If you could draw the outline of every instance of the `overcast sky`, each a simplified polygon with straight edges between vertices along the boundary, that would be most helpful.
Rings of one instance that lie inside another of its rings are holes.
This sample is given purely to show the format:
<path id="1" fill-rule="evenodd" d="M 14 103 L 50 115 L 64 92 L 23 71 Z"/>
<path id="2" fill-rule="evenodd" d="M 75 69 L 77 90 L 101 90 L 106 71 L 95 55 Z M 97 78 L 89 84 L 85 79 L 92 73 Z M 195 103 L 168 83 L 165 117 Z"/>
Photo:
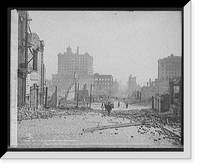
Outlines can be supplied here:
<path id="1" fill-rule="evenodd" d="M 43 39 L 45 44 L 44 61 L 47 71 L 46 73 L 47 79 L 51 79 L 51 74 L 57 74 L 57 58 L 58 53 L 66 52 L 66 48 L 70 45 L 72 52 L 76 52 L 77 45 L 79 48 L 79 53 L 83 54 L 87 51 L 94 59 L 94 72 L 102 74 L 111 74 L 116 79 L 124 84 L 126 83 L 130 74 L 137 77 L 137 83 L 141 85 L 146 84 L 150 77 L 153 81 L 157 77 L 158 59 L 166 57 L 173 54 L 181 57 L 181 12 L 175 11 L 135 11 L 131 12 L 127 11 L 29 11 L 29 14 L 32 19 L 30 25 L 32 32 L 36 32 L 42 41 Z"/>

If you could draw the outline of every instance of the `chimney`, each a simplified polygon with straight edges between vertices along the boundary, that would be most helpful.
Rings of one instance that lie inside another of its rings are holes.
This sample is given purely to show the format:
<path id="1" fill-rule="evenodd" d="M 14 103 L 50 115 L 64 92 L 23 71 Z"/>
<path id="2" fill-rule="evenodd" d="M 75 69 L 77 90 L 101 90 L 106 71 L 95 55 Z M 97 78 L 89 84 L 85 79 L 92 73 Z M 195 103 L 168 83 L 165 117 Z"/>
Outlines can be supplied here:
<path id="1" fill-rule="evenodd" d="M 77 47 L 77 54 L 79 54 L 79 47 Z"/>
<path id="2" fill-rule="evenodd" d="M 150 77 L 149 81 L 150 87 L 152 84 L 151 79 Z"/>

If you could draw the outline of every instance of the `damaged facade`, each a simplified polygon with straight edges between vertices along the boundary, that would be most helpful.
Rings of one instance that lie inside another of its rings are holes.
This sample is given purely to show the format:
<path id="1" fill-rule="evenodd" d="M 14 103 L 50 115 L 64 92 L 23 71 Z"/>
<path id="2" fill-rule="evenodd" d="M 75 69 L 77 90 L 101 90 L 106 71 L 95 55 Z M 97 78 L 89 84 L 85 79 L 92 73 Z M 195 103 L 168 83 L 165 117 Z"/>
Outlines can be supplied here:
<path id="1" fill-rule="evenodd" d="M 38 99 L 39 103 L 37 104 L 42 106 L 44 103 L 44 94 L 45 72 L 45 66 L 43 62 L 44 52 L 44 41 L 39 39 L 39 36 L 35 33 L 31 33 L 30 22 L 32 20 L 28 12 L 29 11 L 20 11 L 19 9 L 18 14 L 18 92 L 17 90 L 18 98 L 18 106 L 29 106 L 31 101 L 30 98 L 30 91 L 31 91 L 30 87 L 33 87 L 33 84 L 37 84 L 39 90 L 38 91 Z"/>
<path id="2" fill-rule="evenodd" d="M 108 96 L 108 97 L 112 95 L 113 81 L 113 76 L 111 75 L 101 75 L 97 73 L 96 72 L 93 76 L 93 95 L 96 96 Z"/>
<path id="3" fill-rule="evenodd" d="M 154 80 L 156 81 L 151 81 L 151 78 L 148 83 L 147 81 L 147 86 L 143 86 L 141 89 L 141 100 L 144 101 L 152 101 L 152 108 L 157 111 L 159 112 L 163 112 L 172 111 L 175 109 L 179 108 L 179 112 L 180 111 L 181 97 L 182 87 L 181 80 L 181 71 L 182 57 L 171 54 L 170 56 L 158 60 L 158 78 Z"/>

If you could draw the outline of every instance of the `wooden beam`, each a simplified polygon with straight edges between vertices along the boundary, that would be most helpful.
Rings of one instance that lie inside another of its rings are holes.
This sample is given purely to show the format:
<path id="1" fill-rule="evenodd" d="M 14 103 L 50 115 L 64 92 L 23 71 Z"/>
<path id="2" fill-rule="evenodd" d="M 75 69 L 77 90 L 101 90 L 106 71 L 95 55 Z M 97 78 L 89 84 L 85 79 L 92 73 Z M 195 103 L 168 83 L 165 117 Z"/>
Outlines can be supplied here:
<path id="1" fill-rule="evenodd" d="M 137 122 L 139 123 L 126 123 L 122 124 L 112 125 L 103 126 L 88 128 L 82 130 L 85 132 L 90 132 L 99 130 L 110 129 L 124 127 L 134 126 L 145 125 L 141 122 Z"/>
<path id="2" fill-rule="evenodd" d="M 173 136 L 177 137 L 181 139 L 181 136 L 168 129 L 164 127 L 161 127 L 161 129 L 166 131 L 173 135 Z"/>
<path id="3" fill-rule="evenodd" d="M 152 121 L 157 125 L 165 132 L 167 132 L 173 135 L 174 136 L 179 138 L 180 140 L 181 138 L 181 136 L 166 128 L 157 122 L 152 118 Z"/>

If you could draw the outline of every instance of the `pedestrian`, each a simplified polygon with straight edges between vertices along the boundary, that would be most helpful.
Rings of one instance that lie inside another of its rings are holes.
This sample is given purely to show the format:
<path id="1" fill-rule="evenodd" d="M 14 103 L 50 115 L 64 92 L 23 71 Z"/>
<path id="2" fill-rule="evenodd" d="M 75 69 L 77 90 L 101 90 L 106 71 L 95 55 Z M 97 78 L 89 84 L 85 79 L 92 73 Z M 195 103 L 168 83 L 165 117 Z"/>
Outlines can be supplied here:
<path id="1" fill-rule="evenodd" d="M 107 111 L 107 109 L 108 103 L 104 103 L 105 111 Z"/>
<path id="2" fill-rule="evenodd" d="M 112 108 L 110 103 L 108 102 L 107 108 L 108 114 L 108 116 L 110 116 L 111 110 Z"/>
<path id="3" fill-rule="evenodd" d="M 101 105 L 102 111 L 103 113 L 104 110 L 104 105 L 103 101 Z"/>
<path id="4" fill-rule="evenodd" d="M 128 107 L 128 103 L 126 103 L 126 110 Z"/>
<path id="5" fill-rule="evenodd" d="M 120 107 L 120 102 L 118 102 L 118 107 Z"/>
<path id="6" fill-rule="evenodd" d="M 107 111 L 107 103 L 104 103 L 105 111 Z"/>

